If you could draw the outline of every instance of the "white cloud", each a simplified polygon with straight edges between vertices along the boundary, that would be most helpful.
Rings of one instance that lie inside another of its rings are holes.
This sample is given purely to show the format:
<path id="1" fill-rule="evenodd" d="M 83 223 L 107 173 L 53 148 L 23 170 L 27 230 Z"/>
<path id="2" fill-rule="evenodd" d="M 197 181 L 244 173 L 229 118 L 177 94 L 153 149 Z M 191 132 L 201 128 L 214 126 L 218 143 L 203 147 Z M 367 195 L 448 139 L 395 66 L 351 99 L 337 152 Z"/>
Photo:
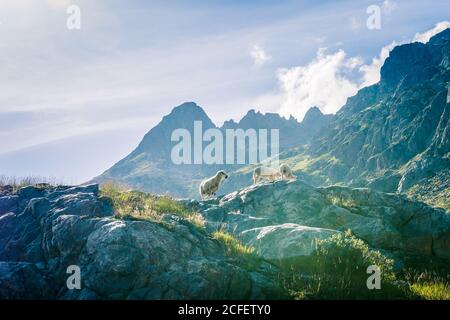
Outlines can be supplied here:
<path id="1" fill-rule="evenodd" d="M 259 66 L 258 67 L 263 65 L 267 62 L 271 60 L 271 57 L 261 46 L 257 45 L 253 45 L 249 53 L 250 57 L 253 59 L 255 66 Z"/>
<path id="2" fill-rule="evenodd" d="M 347 58 L 345 53 L 342 49 L 332 54 L 325 54 L 325 49 L 319 49 L 314 60 L 307 65 L 278 70 L 277 77 L 280 84 L 280 92 L 263 96 L 273 105 L 278 98 L 280 106 L 280 113 L 285 116 L 293 115 L 301 120 L 310 107 L 317 106 L 325 113 L 336 113 L 345 103 L 347 98 L 357 93 L 359 89 L 372 85 L 380 81 L 380 70 L 393 48 L 406 42 L 398 42 L 394 41 L 382 48 L 378 56 L 373 58 L 370 64 L 364 64 L 361 57 L 351 57 Z M 450 22 L 444 21 L 439 23 L 433 28 L 422 33 L 417 33 L 413 40 L 426 43 L 432 36 L 450 27 Z"/>
<path id="3" fill-rule="evenodd" d="M 431 37 L 444 30 L 450 27 L 450 22 L 448 21 L 443 21 L 436 24 L 435 27 L 422 33 L 416 33 L 414 37 L 413 41 L 419 42 L 426 43 L 430 40 Z"/>
<path id="4" fill-rule="evenodd" d="M 314 60 L 307 65 L 284 69 L 279 70 L 277 75 L 283 95 L 280 112 L 284 116 L 292 115 L 300 119 L 302 119 L 307 110 L 312 106 L 317 106 L 325 113 L 334 113 L 345 103 L 348 97 L 354 95 L 358 89 L 358 85 L 345 76 L 347 72 L 351 71 L 359 65 L 361 61 L 359 58 L 346 58 L 346 53 L 342 50 L 327 55 L 324 48 L 318 50 L 317 55 Z"/>

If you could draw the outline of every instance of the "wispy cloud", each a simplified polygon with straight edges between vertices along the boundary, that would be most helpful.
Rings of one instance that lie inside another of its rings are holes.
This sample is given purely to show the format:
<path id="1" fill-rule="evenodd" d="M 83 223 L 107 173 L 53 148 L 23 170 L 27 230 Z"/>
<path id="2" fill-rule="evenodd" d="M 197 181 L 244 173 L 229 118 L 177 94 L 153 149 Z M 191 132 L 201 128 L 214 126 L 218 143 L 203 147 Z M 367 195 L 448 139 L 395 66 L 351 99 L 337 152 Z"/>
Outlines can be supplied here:
<path id="1" fill-rule="evenodd" d="M 271 56 L 259 45 L 254 44 L 249 52 L 250 57 L 253 59 L 254 65 L 259 67 L 264 65 L 266 63 L 271 60 Z"/>
<path id="2" fill-rule="evenodd" d="M 431 37 L 444 30 L 450 27 L 450 22 L 448 21 L 443 21 L 436 24 L 435 27 L 422 33 L 416 33 L 413 40 L 418 42 L 427 43 L 430 39 Z"/>
<path id="3" fill-rule="evenodd" d="M 391 0 L 385 0 L 382 5 L 381 8 L 383 13 L 387 14 L 391 14 L 397 7 L 397 3 Z"/>

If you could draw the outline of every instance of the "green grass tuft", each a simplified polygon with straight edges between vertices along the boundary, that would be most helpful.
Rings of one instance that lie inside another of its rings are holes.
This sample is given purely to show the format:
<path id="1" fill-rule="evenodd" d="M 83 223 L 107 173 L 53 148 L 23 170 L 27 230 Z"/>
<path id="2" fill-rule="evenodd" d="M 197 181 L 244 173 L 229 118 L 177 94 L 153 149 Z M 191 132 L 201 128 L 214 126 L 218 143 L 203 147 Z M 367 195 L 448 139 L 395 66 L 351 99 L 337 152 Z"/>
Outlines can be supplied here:
<path id="1" fill-rule="evenodd" d="M 240 255 L 249 256 L 253 256 L 255 253 L 255 248 L 244 244 L 239 240 L 233 236 L 233 235 L 222 230 L 217 230 L 212 233 L 212 237 L 220 242 L 224 244 L 227 249 L 227 253 L 232 256 L 242 256 Z"/>
<path id="2" fill-rule="evenodd" d="M 391 299 L 406 298 L 404 287 L 398 286 L 393 268 L 394 261 L 375 250 L 371 250 L 365 242 L 356 237 L 348 230 L 345 234 L 337 234 L 328 239 L 318 241 L 316 250 L 310 256 L 303 259 L 296 264 L 291 264 L 289 268 L 284 270 L 281 278 L 285 289 L 296 299 Z M 372 265 L 379 267 L 381 271 L 381 289 L 368 290 L 367 285 L 367 279 L 371 275 L 367 273 L 367 267 Z"/>
<path id="3" fill-rule="evenodd" d="M 419 272 L 413 270 L 409 270 L 405 278 L 409 286 L 410 292 L 416 296 L 422 299 L 431 300 L 450 300 L 450 286 L 449 279 L 450 275 L 447 274 L 446 277 L 435 271 L 431 271 L 427 270 Z"/>

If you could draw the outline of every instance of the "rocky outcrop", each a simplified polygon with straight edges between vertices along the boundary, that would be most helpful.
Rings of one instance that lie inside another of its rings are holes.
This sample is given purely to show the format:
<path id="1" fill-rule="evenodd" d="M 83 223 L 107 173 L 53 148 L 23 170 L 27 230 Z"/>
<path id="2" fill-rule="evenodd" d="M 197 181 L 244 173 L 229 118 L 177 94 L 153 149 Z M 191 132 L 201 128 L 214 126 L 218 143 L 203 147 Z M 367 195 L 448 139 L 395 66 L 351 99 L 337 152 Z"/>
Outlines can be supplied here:
<path id="1" fill-rule="evenodd" d="M 367 189 L 358 189 L 334 186 L 325 188 L 315 188 L 301 181 L 288 182 L 285 181 L 250 187 L 226 196 L 216 203 L 199 203 L 199 208 L 207 221 L 207 227 L 211 230 L 222 227 L 234 233 L 245 242 L 254 246 L 262 256 L 268 259 L 281 259 L 310 254 L 317 240 L 329 237 L 333 234 L 351 229 L 356 236 L 364 240 L 372 247 L 399 253 L 403 255 L 434 256 L 450 260 L 450 215 L 443 210 L 432 208 L 423 203 L 409 200 L 404 196 L 384 193 Z"/>
<path id="2" fill-rule="evenodd" d="M 227 255 L 223 246 L 203 231 L 176 216 L 166 215 L 163 223 L 114 219 L 110 200 L 99 196 L 97 184 L 79 187 L 60 187 L 43 189 L 32 187 L 21 188 L 15 195 L 18 204 L 9 207 L 11 211 L 0 214 L 0 298 L 13 299 L 19 298 L 26 299 L 180 299 L 259 299 L 279 296 L 280 292 L 276 283 L 267 276 L 272 267 L 261 262 L 259 268 L 264 271 L 246 269 L 235 259 Z M 66 285 L 67 268 L 72 265 L 80 266 L 81 275 L 81 290 L 69 290 Z M 0 198 L 0 203 L 10 201 L 8 195 Z"/>
<path id="3" fill-rule="evenodd" d="M 317 242 L 349 229 L 372 247 L 397 256 L 407 255 L 424 258 L 437 257 L 450 261 L 450 214 L 443 210 L 434 209 L 422 203 L 409 200 L 402 196 L 363 189 L 340 187 L 315 188 L 301 181 L 280 181 L 242 189 L 219 199 L 202 202 L 194 200 L 178 200 L 182 204 L 195 208 L 205 219 L 205 229 L 200 229 L 177 215 L 163 214 L 161 221 L 119 219 L 114 217 L 110 199 L 100 196 L 97 185 L 73 187 L 26 187 L 14 192 L 9 192 L 0 197 L 0 203 L 14 203 L 8 212 L 0 213 L 0 298 L 15 299 L 248 299 L 262 299 L 283 297 L 277 277 L 284 264 L 310 256 L 316 248 Z M 211 237 L 211 232 L 221 228 L 236 235 L 241 241 L 256 248 L 256 263 L 243 262 L 240 258 L 229 254 L 225 246 Z M 81 288 L 71 290 L 67 288 L 68 266 L 79 266 L 81 273 Z"/>

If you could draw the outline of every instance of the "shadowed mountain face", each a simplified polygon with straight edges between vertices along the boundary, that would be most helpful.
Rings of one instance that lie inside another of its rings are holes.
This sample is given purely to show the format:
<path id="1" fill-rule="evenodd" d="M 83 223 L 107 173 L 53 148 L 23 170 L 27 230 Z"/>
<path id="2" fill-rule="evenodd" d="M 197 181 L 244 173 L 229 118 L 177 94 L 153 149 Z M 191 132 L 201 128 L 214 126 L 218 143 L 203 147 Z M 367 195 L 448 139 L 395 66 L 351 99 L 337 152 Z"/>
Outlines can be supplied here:
<path id="1" fill-rule="evenodd" d="M 331 153 L 354 169 L 346 174 L 346 178 L 356 178 L 362 169 L 371 171 L 396 168 L 404 164 L 417 155 L 426 151 L 436 156 L 443 156 L 446 148 L 448 153 L 448 141 L 436 141 L 441 130 L 445 128 L 448 122 L 448 104 L 446 100 L 450 77 L 449 67 L 450 29 L 429 40 L 429 44 L 415 43 L 397 47 L 393 50 L 381 70 L 381 79 L 380 83 L 362 90 L 355 96 L 349 99 L 348 103 L 341 109 L 332 125 L 332 129 L 312 143 L 311 151 L 315 154 Z"/>
<path id="2" fill-rule="evenodd" d="M 203 170 L 213 170 L 213 168 L 204 168 L 200 165 L 174 165 L 171 161 L 171 150 L 173 145 L 171 141 L 172 132 L 177 129 L 186 129 L 193 134 L 194 128 L 194 121 L 202 121 L 203 130 L 216 127 L 203 110 L 193 102 L 187 102 L 173 109 L 171 113 L 163 118 L 161 122 L 147 133 L 142 140 L 138 147 L 127 156 L 94 180 L 102 182 L 113 181 L 138 189 L 156 193 L 170 193 L 177 196 L 185 196 L 190 192 L 191 186 L 185 182 L 204 177 Z"/>
<path id="3" fill-rule="evenodd" d="M 287 160 L 303 172 L 315 177 L 316 184 L 344 183 L 355 186 L 366 186 L 388 192 L 406 192 L 416 184 L 428 184 L 427 180 L 435 176 L 448 176 L 450 164 L 449 159 L 450 144 L 449 133 L 450 106 L 447 99 L 450 77 L 450 28 L 433 37 L 427 44 L 415 43 L 399 46 L 393 50 L 381 70 L 381 81 L 373 86 L 362 89 L 353 97 L 349 98 L 345 106 L 339 111 L 327 130 L 311 141 L 309 149 L 301 152 Z M 447 179 L 440 180 L 438 186 L 444 194 L 448 194 L 449 183 Z"/>
<path id="4" fill-rule="evenodd" d="M 312 107 L 307 112 L 302 122 L 300 123 L 294 118 L 292 116 L 287 120 L 276 113 L 269 113 L 263 114 L 252 109 L 237 123 L 232 120 L 226 121 L 221 128 L 222 130 L 229 129 L 276 129 L 280 129 L 280 151 L 283 151 L 289 148 L 308 143 L 314 135 L 315 135 L 325 128 L 330 122 L 334 115 L 325 115 L 316 107 Z"/>
<path id="5" fill-rule="evenodd" d="M 288 120 L 274 113 L 264 114 L 251 110 L 237 123 L 232 120 L 226 121 L 222 127 L 217 128 L 201 107 L 192 102 L 188 102 L 174 108 L 170 114 L 164 117 L 160 123 L 148 132 L 135 150 L 130 154 L 94 180 L 98 182 L 114 181 L 137 189 L 160 194 L 168 193 L 180 197 L 186 197 L 197 196 L 197 186 L 200 180 L 222 169 L 232 172 L 244 166 L 237 164 L 209 165 L 203 164 L 173 164 L 171 157 L 171 152 L 177 141 L 171 142 L 171 135 L 177 129 L 186 129 L 190 132 L 192 147 L 194 143 L 194 121 L 201 121 L 203 131 L 213 128 L 218 129 L 222 132 L 224 137 L 227 129 L 256 129 L 267 129 L 270 134 L 270 129 L 279 129 L 280 142 L 280 152 L 292 147 L 309 142 L 314 135 L 327 126 L 333 115 L 323 115 L 318 108 L 314 107 L 306 114 L 304 122 L 300 123 L 292 117 Z M 203 141 L 203 150 L 210 143 Z M 268 137 L 268 150 L 270 150 L 270 137 Z"/>

